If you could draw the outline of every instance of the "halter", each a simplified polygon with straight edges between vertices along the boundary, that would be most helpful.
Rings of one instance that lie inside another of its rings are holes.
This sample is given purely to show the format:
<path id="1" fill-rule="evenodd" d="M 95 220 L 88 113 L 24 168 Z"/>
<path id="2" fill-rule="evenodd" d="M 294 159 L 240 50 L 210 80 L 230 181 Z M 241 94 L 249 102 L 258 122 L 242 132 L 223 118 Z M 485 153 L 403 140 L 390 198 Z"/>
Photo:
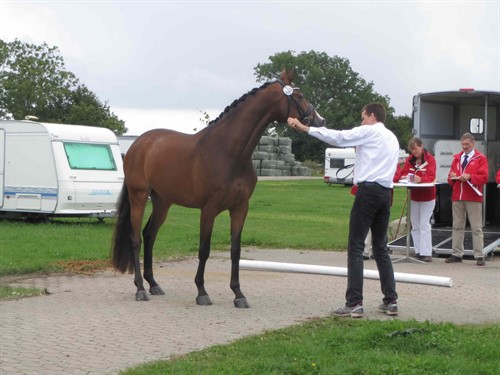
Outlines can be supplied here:
<path id="1" fill-rule="evenodd" d="M 293 96 L 293 90 L 298 90 L 298 87 L 293 87 L 284 83 L 283 81 L 278 79 L 277 82 L 281 84 L 283 88 L 283 92 L 288 98 L 288 102 L 287 119 L 290 113 L 291 104 L 292 100 L 299 112 L 300 120 L 304 125 L 309 125 L 310 121 L 309 119 L 309 115 L 314 112 L 314 108 L 309 102 L 307 105 L 307 109 L 305 113 L 299 104 Z"/>

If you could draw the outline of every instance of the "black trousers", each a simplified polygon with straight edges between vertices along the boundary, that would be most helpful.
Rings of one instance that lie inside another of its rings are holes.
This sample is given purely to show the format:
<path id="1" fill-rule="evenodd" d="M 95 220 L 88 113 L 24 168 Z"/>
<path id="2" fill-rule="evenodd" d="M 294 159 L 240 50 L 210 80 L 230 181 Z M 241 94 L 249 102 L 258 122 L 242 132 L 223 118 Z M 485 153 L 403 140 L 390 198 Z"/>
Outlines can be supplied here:
<path id="1" fill-rule="evenodd" d="M 396 291 L 393 267 L 388 251 L 387 242 L 387 232 L 390 216 L 391 199 L 392 191 L 376 183 L 364 182 L 359 184 L 351 211 L 350 216 L 348 247 L 348 272 L 347 277 L 346 306 L 354 306 L 363 302 L 363 259 L 364 241 L 370 228 L 372 232 L 372 251 L 379 272 L 381 288 L 383 295 L 383 302 L 387 304 L 397 300 L 398 296 Z"/>

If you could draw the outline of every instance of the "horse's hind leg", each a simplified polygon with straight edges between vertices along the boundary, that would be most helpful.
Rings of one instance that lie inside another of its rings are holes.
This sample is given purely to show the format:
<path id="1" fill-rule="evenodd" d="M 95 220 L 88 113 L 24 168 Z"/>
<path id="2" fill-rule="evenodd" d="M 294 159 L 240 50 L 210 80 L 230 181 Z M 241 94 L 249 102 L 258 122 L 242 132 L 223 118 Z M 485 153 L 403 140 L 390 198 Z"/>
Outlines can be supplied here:
<path id="1" fill-rule="evenodd" d="M 162 199 L 154 192 L 151 193 L 152 205 L 152 213 L 143 231 L 144 247 L 144 277 L 150 286 L 149 292 L 153 295 L 164 295 L 165 293 L 163 289 L 158 285 L 153 276 L 153 248 L 159 229 L 166 219 L 171 204 Z"/>
<path id="2" fill-rule="evenodd" d="M 199 262 L 197 272 L 195 278 L 195 283 L 198 290 L 198 294 L 196 298 L 196 303 L 199 305 L 210 305 L 213 303 L 205 289 L 204 284 L 205 283 L 204 278 L 205 266 L 210 254 L 210 248 L 212 232 L 216 214 L 212 213 L 207 213 L 207 210 L 201 210 L 200 225 L 200 239 L 198 256 Z"/>
<path id="3" fill-rule="evenodd" d="M 234 306 L 238 308 L 249 308 L 250 306 L 246 298 L 240 289 L 239 272 L 239 265 L 241 254 L 241 235 L 248 211 L 248 201 L 230 210 L 231 224 L 231 272 L 230 287 L 233 291 L 235 295 Z"/>
<path id="4" fill-rule="evenodd" d="M 141 275 L 141 269 L 139 257 L 141 246 L 141 228 L 145 207 L 147 203 L 148 195 L 147 191 L 138 190 L 134 191 L 130 188 L 129 195 L 131 210 L 132 240 L 134 251 L 133 250 L 134 262 L 134 276 L 135 274 L 134 283 L 137 287 L 136 296 L 136 301 L 148 301 L 149 299 L 143 284 L 143 279 Z"/>

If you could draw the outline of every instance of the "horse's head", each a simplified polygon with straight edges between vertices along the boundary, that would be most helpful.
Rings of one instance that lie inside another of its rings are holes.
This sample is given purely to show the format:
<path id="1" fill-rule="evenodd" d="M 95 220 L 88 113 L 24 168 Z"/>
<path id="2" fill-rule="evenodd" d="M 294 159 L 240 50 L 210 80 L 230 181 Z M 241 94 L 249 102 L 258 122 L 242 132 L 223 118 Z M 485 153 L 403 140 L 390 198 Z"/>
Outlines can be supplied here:
<path id="1" fill-rule="evenodd" d="M 288 71 L 284 69 L 281 73 L 280 78 L 277 82 L 281 83 L 283 93 L 288 99 L 288 111 L 286 118 L 291 117 L 297 118 L 305 125 L 319 127 L 324 125 L 325 121 L 308 101 L 304 97 L 302 93 L 298 87 L 292 87 L 292 81 L 295 74 L 295 69 Z"/>

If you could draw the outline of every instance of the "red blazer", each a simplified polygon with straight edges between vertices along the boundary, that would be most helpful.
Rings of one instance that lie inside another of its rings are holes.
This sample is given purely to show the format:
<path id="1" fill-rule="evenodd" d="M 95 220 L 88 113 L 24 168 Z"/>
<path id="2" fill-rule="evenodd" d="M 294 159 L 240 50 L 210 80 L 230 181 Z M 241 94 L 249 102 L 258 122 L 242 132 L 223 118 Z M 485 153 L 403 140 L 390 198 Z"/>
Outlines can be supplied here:
<path id="1" fill-rule="evenodd" d="M 421 183 L 430 183 L 436 181 L 436 162 L 434 157 L 424 149 L 422 158 L 423 162 L 428 162 L 427 166 L 419 170 L 415 167 L 416 159 L 411 153 L 406 160 L 402 168 L 398 168 L 392 181 L 397 182 L 402 178 L 406 177 L 410 173 L 417 175 L 421 178 Z M 436 189 L 433 185 L 432 187 L 416 188 L 411 189 L 411 200 L 419 202 L 422 201 L 428 201 L 435 200 L 436 194 Z"/>
<path id="2" fill-rule="evenodd" d="M 496 177 L 496 183 L 499 184 L 500 184 L 500 168 L 497 172 Z"/>
<path id="3" fill-rule="evenodd" d="M 454 172 L 458 177 L 463 173 L 470 174 L 471 177 L 469 181 L 462 182 L 457 180 L 452 180 L 448 175 L 448 182 L 452 187 L 452 201 L 456 201 L 460 200 L 482 202 L 483 200 L 483 196 L 477 193 L 470 184 L 472 184 L 482 195 L 483 191 L 483 186 L 488 182 L 488 162 L 486 156 L 475 149 L 475 154 L 469 161 L 465 169 L 462 172 L 461 162 L 461 158 L 463 151 L 453 156 L 450 172 Z"/>

